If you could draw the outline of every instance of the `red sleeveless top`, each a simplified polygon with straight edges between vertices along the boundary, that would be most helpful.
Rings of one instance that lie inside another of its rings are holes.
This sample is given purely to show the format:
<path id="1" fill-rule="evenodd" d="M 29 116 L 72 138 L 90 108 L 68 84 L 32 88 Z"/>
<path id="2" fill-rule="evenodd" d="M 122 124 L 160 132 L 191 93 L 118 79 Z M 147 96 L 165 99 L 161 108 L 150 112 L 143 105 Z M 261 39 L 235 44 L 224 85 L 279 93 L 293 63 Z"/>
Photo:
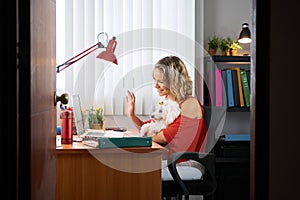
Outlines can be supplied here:
<path id="1" fill-rule="evenodd" d="M 186 116 L 180 114 L 167 128 L 163 130 L 164 137 L 166 138 L 168 144 L 165 147 L 169 149 L 168 156 L 175 152 L 206 152 L 207 132 L 207 128 L 206 123 L 203 117 L 200 119 L 190 118 Z M 198 102 L 201 108 L 202 116 L 204 116 L 204 111 L 199 101 Z M 191 96 L 190 98 L 195 98 Z"/>

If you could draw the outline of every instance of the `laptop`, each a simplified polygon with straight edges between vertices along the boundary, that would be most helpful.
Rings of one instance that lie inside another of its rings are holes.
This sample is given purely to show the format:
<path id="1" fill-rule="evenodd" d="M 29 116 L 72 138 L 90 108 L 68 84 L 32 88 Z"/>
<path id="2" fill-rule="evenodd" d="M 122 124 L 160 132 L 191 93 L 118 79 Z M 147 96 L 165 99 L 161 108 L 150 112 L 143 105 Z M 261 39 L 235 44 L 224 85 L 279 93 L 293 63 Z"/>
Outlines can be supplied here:
<path id="1" fill-rule="evenodd" d="M 124 135 L 125 134 L 121 131 L 108 130 L 88 129 L 84 128 L 84 123 L 81 111 L 81 106 L 79 94 L 73 94 L 72 97 L 73 110 L 74 118 L 77 134 L 82 140 L 92 140 L 96 141 L 99 139 L 97 138 L 108 137 L 123 137 Z"/>

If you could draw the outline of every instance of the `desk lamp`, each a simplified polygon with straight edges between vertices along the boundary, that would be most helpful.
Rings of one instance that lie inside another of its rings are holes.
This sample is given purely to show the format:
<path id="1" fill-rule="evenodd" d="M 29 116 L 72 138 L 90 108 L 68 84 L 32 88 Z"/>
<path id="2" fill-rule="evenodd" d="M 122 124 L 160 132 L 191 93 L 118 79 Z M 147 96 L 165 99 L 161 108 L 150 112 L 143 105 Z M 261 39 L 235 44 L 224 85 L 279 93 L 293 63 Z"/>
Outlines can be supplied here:
<path id="1" fill-rule="evenodd" d="M 57 66 L 56 68 L 56 72 L 58 73 L 65 69 L 76 62 L 83 58 L 92 52 L 99 48 L 106 48 L 106 50 L 100 53 L 97 57 L 97 58 L 105 60 L 113 63 L 117 65 L 118 64 L 117 59 L 114 53 L 116 46 L 117 42 L 116 41 L 116 37 L 111 37 L 113 38 L 108 41 L 108 43 L 106 47 L 100 42 L 99 38 L 102 34 L 106 36 L 106 42 L 108 39 L 108 37 L 106 33 L 102 32 L 97 35 L 98 42 L 94 45 L 85 50 L 62 64 Z M 55 107 L 56 105 L 59 100 L 63 104 L 67 104 L 69 100 L 69 96 L 65 93 L 60 96 L 57 96 L 55 92 L 54 97 L 54 103 Z"/>
<path id="2" fill-rule="evenodd" d="M 243 43 L 250 43 L 251 41 L 251 34 L 248 23 L 243 23 L 242 26 L 242 30 L 239 36 L 238 42 Z"/>
<path id="3" fill-rule="evenodd" d="M 68 60 L 62 64 L 57 66 L 56 69 L 57 73 L 58 73 L 65 69 L 74 63 L 78 61 L 97 49 L 100 48 L 106 48 L 106 50 L 100 53 L 97 57 L 97 58 L 102 59 L 107 61 L 112 62 L 117 65 L 118 63 L 116 57 L 114 53 L 116 46 L 117 42 L 116 41 L 116 37 L 112 37 L 112 39 L 110 39 L 106 47 L 100 42 L 99 37 L 104 34 L 106 37 L 106 42 L 108 38 L 108 37 L 106 33 L 102 32 L 100 33 L 99 33 L 97 37 L 98 41 L 99 42 L 95 44 L 72 58 Z"/>

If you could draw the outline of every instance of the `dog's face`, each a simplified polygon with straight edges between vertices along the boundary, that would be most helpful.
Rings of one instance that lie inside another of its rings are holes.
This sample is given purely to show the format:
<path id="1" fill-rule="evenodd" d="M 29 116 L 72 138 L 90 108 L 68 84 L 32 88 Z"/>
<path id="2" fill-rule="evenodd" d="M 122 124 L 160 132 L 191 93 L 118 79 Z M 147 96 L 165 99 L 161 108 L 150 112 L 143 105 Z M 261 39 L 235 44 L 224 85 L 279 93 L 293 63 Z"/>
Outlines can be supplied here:
<path id="1" fill-rule="evenodd" d="M 165 121 L 166 126 L 167 125 L 171 123 L 177 118 L 181 111 L 178 103 L 174 101 L 169 100 L 165 100 L 160 102 L 156 110 L 151 114 L 151 118 L 157 121 L 161 121 L 159 120 Z"/>

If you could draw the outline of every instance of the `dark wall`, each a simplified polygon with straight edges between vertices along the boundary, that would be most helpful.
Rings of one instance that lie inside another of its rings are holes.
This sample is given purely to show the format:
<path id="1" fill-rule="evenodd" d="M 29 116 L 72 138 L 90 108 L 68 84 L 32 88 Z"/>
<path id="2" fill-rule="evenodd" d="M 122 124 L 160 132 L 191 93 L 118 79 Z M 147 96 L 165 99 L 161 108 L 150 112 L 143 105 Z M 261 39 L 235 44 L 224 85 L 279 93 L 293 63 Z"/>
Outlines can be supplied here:
<path id="1" fill-rule="evenodd" d="M 299 27 L 299 10 L 296 5 L 296 0 L 286 2 L 265 0 L 259 1 L 253 1 L 255 10 L 253 14 L 253 20 L 257 26 L 254 32 L 256 43 L 253 47 L 253 52 L 256 56 L 254 61 L 255 67 L 255 77 L 256 87 L 254 103 L 255 113 L 251 121 L 256 142 L 251 145 L 255 153 L 255 160 L 252 164 L 256 167 L 251 171 L 255 173 L 255 195 L 250 199 L 261 200 L 271 199 L 269 200 L 295 199 L 299 199 L 299 171 L 300 167 L 299 144 L 300 139 L 299 120 L 300 109 L 298 103 L 300 66 L 298 62 L 299 41 L 296 36 L 296 27 Z M 296 49 L 296 52 L 287 51 L 287 49 Z"/>
<path id="2" fill-rule="evenodd" d="M 16 199 L 17 195 L 16 189 L 17 185 L 17 148 L 17 79 L 16 56 L 16 41 L 17 37 L 16 32 L 16 1 L 5 0 L 1 2 L 1 10 L 0 14 L 1 26 L 1 34 L 3 38 L 1 40 L 1 79 L 0 77 L 1 85 L 1 111 L 2 115 L 1 120 L 1 150 L 2 154 L 1 159 L 1 194 L 8 199 Z"/>
<path id="3" fill-rule="evenodd" d="M 269 162 L 269 175 L 270 199 L 274 200 L 289 199 L 299 199 L 299 183 L 300 177 L 299 173 L 300 165 L 299 147 L 300 135 L 300 115 L 299 96 L 300 64 L 298 63 L 300 39 L 294 36 L 296 28 L 300 26 L 299 17 L 299 9 L 296 5 L 299 1 L 293 0 L 288 2 L 280 1 L 271 1 L 270 6 L 270 67 L 269 71 L 270 81 L 269 101 L 270 115 L 270 124 L 269 149 L 270 153 Z M 288 49 L 296 49 L 296 51 L 285 51 Z"/>

